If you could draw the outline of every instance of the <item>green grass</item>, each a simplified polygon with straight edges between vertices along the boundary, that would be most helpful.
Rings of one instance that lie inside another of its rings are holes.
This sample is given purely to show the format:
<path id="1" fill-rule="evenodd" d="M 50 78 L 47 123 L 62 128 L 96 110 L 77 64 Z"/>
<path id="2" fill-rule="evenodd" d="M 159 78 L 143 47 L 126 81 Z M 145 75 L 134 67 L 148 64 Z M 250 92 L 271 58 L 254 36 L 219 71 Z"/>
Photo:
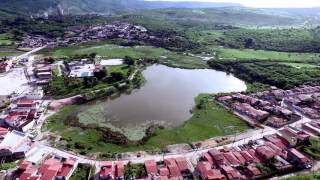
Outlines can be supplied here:
<path id="1" fill-rule="evenodd" d="M 312 62 L 316 61 L 320 62 L 320 53 L 293 53 L 287 52 L 267 51 L 263 50 L 243 49 L 242 49 L 220 48 L 218 51 L 219 57 L 223 59 L 247 60 L 274 60 L 282 62 Z"/>
<path id="2" fill-rule="evenodd" d="M 295 176 L 287 178 L 286 180 L 319 180 L 320 178 L 320 172 L 318 171 L 319 172 L 314 172 L 302 175 Z"/>
<path id="3" fill-rule="evenodd" d="M 70 178 L 70 180 L 87 180 L 89 178 L 90 174 L 90 169 L 93 168 L 89 165 L 79 164 L 77 168 L 73 174 Z"/>
<path id="4" fill-rule="evenodd" d="M 14 41 L 13 43 L 12 36 L 10 34 L 4 33 L 5 34 L 0 34 L 0 46 L 8 46 L 13 45 Z"/>
<path id="5" fill-rule="evenodd" d="M 42 54 L 58 58 L 65 57 L 69 57 L 77 55 L 81 55 L 93 53 L 96 53 L 104 58 L 124 58 L 126 55 L 135 59 L 154 59 L 159 61 L 159 62 L 170 66 L 188 68 L 206 68 L 208 67 L 205 61 L 197 57 L 193 57 L 182 53 L 170 51 L 165 49 L 151 46 L 124 46 L 116 45 L 104 42 L 100 43 L 89 43 L 82 45 L 51 49 L 46 49 L 40 52 Z"/>
<path id="6" fill-rule="evenodd" d="M 69 114 L 76 113 L 77 106 L 70 106 L 65 108 L 58 113 L 50 117 L 47 124 L 45 125 L 43 130 L 49 130 L 52 132 L 62 135 L 63 139 L 67 140 L 68 143 L 67 148 L 83 152 L 94 153 L 98 152 L 107 153 L 115 153 L 141 150 L 154 151 L 162 151 L 168 144 L 189 143 L 196 141 L 203 140 L 216 136 L 220 136 L 242 132 L 249 128 L 247 124 L 242 121 L 231 113 L 226 110 L 222 107 L 215 103 L 211 95 L 201 94 L 196 100 L 197 105 L 194 110 L 192 118 L 179 127 L 170 129 L 161 129 L 156 132 L 156 134 L 149 139 L 144 144 L 138 145 L 118 145 L 110 143 L 105 143 L 102 133 L 94 129 L 86 128 L 85 129 L 69 127 L 65 125 L 65 121 L 68 121 Z M 76 149 L 75 147 L 76 143 L 82 145 L 83 149 Z"/>
<path id="7" fill-rule="evenodd" d="M 315 159 L 320 159 L 320 138 L 316 137 L 318 138 L 311 138 L 310 141 L 311 145 L 307 147 L 303 148 L 303 151 L 311 156 Z"/>
<path id="8" fill-rule="evenodd" d="M 10 169 L 15 168 L 17 164 L 15 163 L 17 162 L 7 162 L 9 163 L 4 163 L 0 164 L 0 169 L 2 170 L 6 170 Z"/>

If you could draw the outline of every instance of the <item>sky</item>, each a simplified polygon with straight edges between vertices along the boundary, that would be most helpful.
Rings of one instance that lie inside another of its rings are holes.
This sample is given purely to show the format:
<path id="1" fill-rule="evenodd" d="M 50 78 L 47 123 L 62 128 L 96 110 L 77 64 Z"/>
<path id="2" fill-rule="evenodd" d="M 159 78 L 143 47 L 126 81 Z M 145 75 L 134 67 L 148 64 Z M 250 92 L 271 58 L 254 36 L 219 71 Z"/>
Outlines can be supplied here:
<path id="1" fill-rule="evenodd" d="M 316 7 L 320 7 L 320 0 L 160 0 L 161 1 L 190 1 L 209 2 L 223 2 L 240 3 L 244 5 L 244 6 L 253 7 L 276 8 L 283 8 L 285 7 L 290 8 L 288 7 L 295 8 L 299 8 Z"/>

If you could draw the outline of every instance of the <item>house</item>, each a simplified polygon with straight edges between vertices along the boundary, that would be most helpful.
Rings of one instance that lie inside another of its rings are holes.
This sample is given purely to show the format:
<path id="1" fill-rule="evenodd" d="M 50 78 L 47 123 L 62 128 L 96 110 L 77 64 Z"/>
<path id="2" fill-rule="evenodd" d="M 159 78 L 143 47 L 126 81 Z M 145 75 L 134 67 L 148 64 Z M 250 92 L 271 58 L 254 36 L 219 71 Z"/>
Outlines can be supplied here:
<path id="1" fill-rule="evenodd" d="M 230 164 L 225 158 L 222 152 L 219 151 L 215 149 L 211 149 L 213 150 L 209 150 L 209 153 L 216 164 L 219 166 L 227 164 Z"/>
<path id="2" fill-rule="evenodd" d="M 116 162 L 115 165 L 115 178 L 119 180 L 124 180 L 124 163 L 122 162 Z"/>
<path id="3" fill-rule="evenodd" d="M 0 144 L 0 159 L 8 160 L 12 160 L 21 159 L 25 157 L 25 153 L 29 151 L 30 149 L 30 142 L 31 142 L 27 135 L 21 132 L 19 132 L 14 130 L 12 131 L 7 133 L 4 138 L 2 142 Z"/>
<path id="4" fill-rule="evenodd" d="M 265 119 L 271 114 L 265 111 L 256 109 L 249 104 L 245 103 L 235 103 L 234 102 L 233 107 L 236 111 L 253 119 L 260 122 L 265 120 Z"/>
<path id="5" fill-rule="evenodd" d="M 220 170 L 216 169 L 212 169 L 210 163 L 208 162 L 203 161 L 199 161 L 197 164 L 196 170 L 199 177 L 203 180 L 226 180 L 226 177 L 222 174 Z"/>
<path id="6" fill-rule="evenodd" d="M 26 161 L 21 162 L 17 167 L 18 171 L 18 178 L 21 180 L 63 180 L 68 179 L 70 178 L 77 167 L 79 161 L 75 158 L 63 158 L 54 156 L 50 157 L 50 156 L 40 164 L 39 165 Z"/>
<path id="7" fill-rule="evenodd" d="M 305 124 L 301 124 L 303 125 L 301 126 L 303 130 L 304 130 L 316 136 L 319 136 L 320 134 L 320 129 L 316 126 L 311 125 L 313 124 L 307 123 L 303 123 Z"/>
<path id="8" fill-rule="evenodd" d="M 301 167 L 302 168 L 308 169 L 312 167 L 312 161 L 307 157 L 294 148 L 292 148 L 288 150 L 287 159 L 291 162 Z"/>
<path id="9" fill-rule="evenodd" d="M 102 180 L 114 179 L 115 175 L 115 172 L 114 167 L 112 162 L 108 161 L 103 161 L 99 164 L 100 166 L 99 179 Z"/>
<path id="10" fill-rule="evenodd" d="M 266 140 L 273 143 L 275 145 L 282 150 L 286 150 L 288 148 L 289 144 L 289 142 L 275 134 L 271 135 L 267 135 L 263 137 Z"/>
<path id="11" fill-rule="evenodd" d="M 231 165 L 234 166 L 239 166 L 240 165 L 240 161 L 236 158 L 232 152 L 225 152 L 227 153 L 223 153 L 223 154 L 225 158 L 226 160 L 227 158 L 228 163 L 229 161 Z"/>
<path id="12" fill-rule="evenodd" d="M 38 106 L 38 102 L 32 99 L 28 99 L 25 98 L 18 100 L 17 104 L 17 108 L 36 108 L 37 110 Z"/>
<path id="13" fill-rule="evenodd" d="M 177 163 L 176 163 L 175 159 L 171 158 L 166 159 L 164 160 L 164 164 L 166 165 L 169 170 L 170 174 L 170 176 L 175 177 L 176 177 L 180 178 L 181 176 L 181 172 L 179 168 Z M 184 167 L 182 166 L 182 168 L 186 168 Z"/>
<path id="14" fill-rule="evenodd" d="M 250 177 L 251 178 L 256 177 L 262 175 L 262 172 L 254 165 L 250 165 L 246 167 L 245 171 L 246 175 Z"/>
<path id="15" fill-rule="evenodd" d="M 300 144 L 309 140 L 310 136 L 304 132 L 289 126 L 283 129 L 279 130 L 279 134 L 280 133 L 282 138 L 289 142 L 289 143 L 291 146 L 295 146 Z"/>
<path id="16" fill-rule="evenodd" d="M 165 175 L 166 177 L 170 175 L 170 173 L 167 167 L 161 167 L 159 170 L 159 175 L 164 177 Z"/>
<path id="17" fill-rule="evenodd" d="M 233 155 L 237 158 L 240 163 L 241 164 L 245 164 L 246 162 L 246 160 L 239 151 L 232 151 Z"/>
<path id="18" fill-rule="evenodd" d="M 180 171 L 181 172 L 187 172 L 189 171 L 188 164 L 188 163 L 185 157 L 176 157 L 175 160 L 177 164 Z"/>
<path id="19" fill-rule="evenodd" d="M 11 60 L 1 60 L 0 63 L 0 73 L 8 72 L 12 67 L 13 65 L 13 61 Z"/>
<path id="20" fill-rule="evenodd" d="M 240 153 L 245 160 L 246 163 L 253 163 L 254 161 L 254 157 L 252 157 L 252 155 L 246 150 L 242 151 L 240 151 Z"/>
<path id="21" fill-rule="evenodd" d="M 148 175 L 156 175 L 157 173 L 157 165 L 155 161 L 153 160 L 147 160 L 144 162 L 146 170 Z"/>
<path id="22" fill-rule="evenodd" d="M 222 167 L 221 165 L 221 170 L 224 175 L 230 180 L 233 179 L 231 180 L 236 180 L 245 179 L 245 177 L 241 175 L 239 171 L 232 167 L 227 165 L 223 165 Z"/>
<path id="23" fill-rule="evenodd" d="M 260 146 L 256 148 L 256 152 L 259 156 L 263 158 L 263 160 L 267 160 L 274 157 L 276 154 L 272 149 L 267 146 L 263 145 L 264 146 Z"/>
<path id="24" fill-rule="evenodd" d="M 52 75 L 52 73 L 50 72 L 40 72 L 38 73 L 37 74 L 37 78 L 41 80 L 44 80 L 51 79 Z"/>

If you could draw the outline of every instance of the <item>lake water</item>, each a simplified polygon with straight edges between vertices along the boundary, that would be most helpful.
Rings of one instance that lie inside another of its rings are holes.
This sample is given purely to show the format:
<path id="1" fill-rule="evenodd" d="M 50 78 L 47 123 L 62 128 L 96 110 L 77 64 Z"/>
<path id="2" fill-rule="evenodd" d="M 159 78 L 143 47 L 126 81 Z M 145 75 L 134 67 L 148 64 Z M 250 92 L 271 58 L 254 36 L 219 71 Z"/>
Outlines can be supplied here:
<path id="1" fill-rule="evenodd" d="M 136 128 L 143 127 L 143 125 L 153 123 L 159 123 L 167 127 L 178 126 L 191 117 L 190 111 L 195 104 L 194 99 L 201 93 L 216 93 L 242 91 L 246 90 L 246 86 L 244 82 L 233 76 L 222 72 L 209 69 L 200 69 L 192 70 L 173 68 L 162 65 L 152 65 L 142 72 L 147 82 L 139 89 L 135 90 L 130 94 L 124 94 L 115 99 L 111 100 L 98 101 L 91 105 L 87 105 L 79 115 L 80 120 L 87 121 L 91 119 L 100 123 L 108 123 L 117 128 Z"/>

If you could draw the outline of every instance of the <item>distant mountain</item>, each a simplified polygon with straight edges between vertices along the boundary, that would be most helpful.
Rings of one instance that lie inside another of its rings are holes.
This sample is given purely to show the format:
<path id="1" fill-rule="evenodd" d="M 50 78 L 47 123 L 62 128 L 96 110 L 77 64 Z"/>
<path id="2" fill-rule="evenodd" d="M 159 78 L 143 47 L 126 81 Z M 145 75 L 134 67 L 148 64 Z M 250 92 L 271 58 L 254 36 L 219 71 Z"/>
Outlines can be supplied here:
<path id="1" fill-rule="evenodd" d="M 224 3 L 204 2 L 199 2 L 185 1 L 181 2 L 165 1 L 146 1 L 145 3 L 147 8 L 151 9 L 170 8 L 207 8 L 226 7 L 240 7 L 243 5 L 236 3 Z"/>
<path id="2" fill-rule="evenodd" d="M 241 6 L 240 4 L 226 3 L 217 3 L 195 2 L 180 2 L 158 1 L 131 0 L 130 0 L 0 0 L 0 10 L 17 12 L 23 14 L 30 15 L 39 14 L 37 15 L 46 14 L 86 14 L 90 13 L 109 14 L 114 14 L 119 12 L 128 11 L 132 11 L 144 9 L 174 8 L 205 8 L 220 7 L 237 6 Z"/>

